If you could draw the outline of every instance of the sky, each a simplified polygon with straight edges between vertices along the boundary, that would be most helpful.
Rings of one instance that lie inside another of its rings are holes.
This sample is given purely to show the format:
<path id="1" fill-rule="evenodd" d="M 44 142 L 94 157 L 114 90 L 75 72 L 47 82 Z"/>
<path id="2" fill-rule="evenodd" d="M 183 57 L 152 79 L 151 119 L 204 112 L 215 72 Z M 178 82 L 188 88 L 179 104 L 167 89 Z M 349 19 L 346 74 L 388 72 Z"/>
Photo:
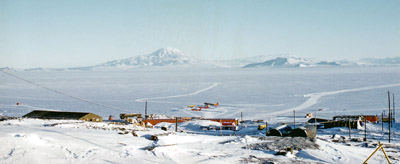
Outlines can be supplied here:
<path id="1" fill-rule="evenodd" d="M 50 67 L 55 68 L 97 65 L 111 60 L 120 59 L 151 53 L 163 47 L 172 47 L 180 50 L 187 55 L 205 59 L 223 59 L 242 58 L 263 55 L 274 55 L 285 54 L 293 56 L 327 60 L 340 60 L 344 59 L 353 60 L 370 57 L 400 57 L 400 1 L 396 0 L 249 0 L 119 0 L 112 1 L 105 0 L 0 0 L 0 67 L 28 68 L 41 67 Z"/>

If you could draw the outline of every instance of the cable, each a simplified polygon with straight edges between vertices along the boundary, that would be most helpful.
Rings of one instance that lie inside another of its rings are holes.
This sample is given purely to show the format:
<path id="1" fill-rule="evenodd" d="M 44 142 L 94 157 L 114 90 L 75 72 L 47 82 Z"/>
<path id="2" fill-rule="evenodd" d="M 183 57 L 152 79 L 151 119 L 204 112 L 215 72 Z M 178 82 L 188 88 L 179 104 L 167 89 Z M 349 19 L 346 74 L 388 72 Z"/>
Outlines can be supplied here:
<path id="1" fill-rule="evenodd" d="M 5 73 L 5 74 L 13 77 L 26 82 L 37 86 L 48 90 L 56 93 L 62 95 L 78 100 L 91 104 L 99 106 L 106 108 L 112 109 L 125 112 L 127 111 L 121 109 L 109 106 L 102 104 L 101 104 L 88 100 L 78 97 L 68 94 L 52 89 L 42 85 L 38 84 L 15 75 L 4 71 L 0 69 L 1 72 Z"/>

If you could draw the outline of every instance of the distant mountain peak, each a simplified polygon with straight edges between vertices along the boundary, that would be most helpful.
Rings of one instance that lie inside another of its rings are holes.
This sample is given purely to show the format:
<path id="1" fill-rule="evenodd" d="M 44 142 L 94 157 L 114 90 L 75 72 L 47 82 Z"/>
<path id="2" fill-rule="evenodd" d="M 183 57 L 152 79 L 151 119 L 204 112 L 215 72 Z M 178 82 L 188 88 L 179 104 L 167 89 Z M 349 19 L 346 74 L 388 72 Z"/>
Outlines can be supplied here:
<path id="1" fill-rule="evenodd" d="M 143 58 L 152 59 L 158 59 L 156 60 L 160 63 L 157 64 L 164 64 L 161 62 L 170 62 L 175 60 L 177 62 L 174 64 L 184 63 L 188 62 L 190 59 L 190 57 L 186 56 L 183 52 L 175 48 L 168 47 L 166 48 L 162 48 L 150 54 L 146 55 L 142 55 L 139 57 Z"/>
<path id="2" fill-rule="evenodd" d="M 138 67 L 159 66 L 176 66 L 185 65 L 193 63 L 196 60 L 186 55 L 183 52 L 175 48 L 168 47 L 166 48 L 162 48 L 157 50 L 150 54 L 142 55 L 134 57 L 123 59 L 110 61 L 96 66 L 97 67 L 116 67 L 120 68 L 125 67 L 129 68 L 130 67 Z"/>
<path id="3" fill-rule="evenodd" d="M 18 71 L 16 69 L 9 67 L 2 67 L 1 69 L 0 67 L 0 71 Z"/>
<path id="4" fill-rule="evenodd" d="M 166 48 L 161 48 L 149 54 L 140 55 L 128 58 L 109 61 L 98 65 L 81 67 L 59 68 L 40 68 L 18 69 L 10 68 L 8 67 L 0 68 L 1 71 L 78 71 L 101 70 L 126 70 L 140 68 L 170 68 L 174 69 L 179 68 L 192 68 L 196 69 L 201 68 L 246 68 L 269 67 L 285 68 L 292 67 L 304 67 L 337 66 L 400 66 L 400 57 L 372 58 L 365 58 L 358 61 L 350 61 L 346 60 L 336 61 L 332 61 L 320 60 L 308 58 L 291 56 L 286 54 L 256 56 L 226 60 L 206 60 L 187 55 L 178 49 L 171 47 L 164 47 Z"/>
<path id="5" fill-rule="evenodd" d="M 340 64 L 336 62 L 330 62 L 317 60 L 313 60 L 308 58 L 292 57 L 276 57 L 276 58 L 264 61 L 265 62 L 258 63 L 254 63 L 246 65 L 242 68 L 262 67 L 305 67 L 324 66 L 339 66 Z"/>
<path id="6" fill-rule="evenodd" d="M 364 58 L 359 61 L 361 63 L 359 64 L 374 65 L 400 65 L 400 57 L 394 57 L 378 58 L 375 57 L 371 58 Z"/>
<path id="7" fill-rule="evenodd" d="M 165 55 L 168 54 L 178 54 L 185 55 L 178 49 L 170 47 L 165 47 L 167 48 L 161 48 L 151 54 Z"/>

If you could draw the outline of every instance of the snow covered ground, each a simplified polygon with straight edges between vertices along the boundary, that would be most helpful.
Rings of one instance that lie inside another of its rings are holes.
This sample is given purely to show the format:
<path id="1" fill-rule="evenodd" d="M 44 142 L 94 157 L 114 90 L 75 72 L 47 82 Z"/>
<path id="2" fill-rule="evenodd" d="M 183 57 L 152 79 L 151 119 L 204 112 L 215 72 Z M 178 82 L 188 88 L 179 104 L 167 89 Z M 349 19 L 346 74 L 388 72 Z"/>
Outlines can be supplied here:
<path id="1" fill-rule="evenodd" d="M 19 117 L 35 109 L 45 109 L 71 111 L 92 112 L 101 116 L 105 119 L 110 115 L 119 116 L 120 113 L 144 113 L 144 101 L 148 102 L 149 113 L 154 113 L 177 116 L 194 116 L 226 118 L 239 118 L 242 112 L 244 119 L 258 119 L 268 121 L 272 126 L 280 122 L 292 122 L 293 110 L 296 110 L 296 121 L 302 122 L 306 113 L 316 113 L 318 117 L 327 118 L 340 114 L 381 114 L 383 110 L 387 110 L 387 91 L 400 94 L 400 69 L 396 67 L 322 67 L 317 68 L 217 69 L 192 69 L 188 70 L 166 69 L 142 69 L 126 71 L 12 72 L 17 75 L 35 83 L 100 105 L 95 105 L 53 92 L 0 73 L 0 115 Z M 348 141 L 348 130 L 344 128 L 337 128 L 318 131 L 317 139 L 315 143 L 319 145 L 317 149 L 307 149 L 295 150 L 293 155 L 279 156 L 274 155 L 278 150 L 260 150 L 248 149 L 249 145 L 267 142 L 273 142 L 279 139 L 269 138 L 265 139 L 259 138 L 266 132 L 256 130 L 256 125 L 250 125 L 238 132 L 224 131 L 220 137 L 220 131 L 205 131 L 198 129 L 201 123 L 181 123 L 178 128 L 184 132 L 174 133 L 174 125 L 159 125 L 154 129 L 145 129 L 131 125 L 115 125 L 108 122 L 92 123 L 73 121 L 39 120 L 29 119 L 0 121 L 0 143 L 1 163 L 261 163 L 265 162 L 284 163 L 361 163 L 373 152 L 378 141 L 383 142 L 393 163 L 399 163 L 399 131 L 398 124 L 394 124 L 391 144 L 387 144 L 387 129 L 382 132 L 379 124 L 367 126 L 369 142 Z M 199 105 L 205 102 L 215 103 L 219 101 L 220 107 L 193 112 L 187 105 Z M 377 152 L 369 163 L 386 163 L 382 152 Z M 333 142 L 332 135 L 347 137 L 345 142 Z M 363 138 L 363 130 L 355 130 L 352 138 Z M 158 141 L 149 140 L 152 134 L 169 134 L 160 137 Z M 169 126 L 169 132 L 161 131 L 159 126 Z M 138 133 L 138 138 L 131 135 L 132 130 Z"/>
<path id="2" fill-rule="evenodd" d="M 169 125 L 169 131 L 164 131 L 157 127 L 146 129 L 132 125 L 116 125 L 109 122 L 96 123 L 62 120 L 17 119 L 0 122 L 1 129 L 0 138 L 1 163 L 260 163 L 264 162 L 285 163 L 362 163 L 374 150 L 381 134 L 377 131 L 372 132 L 376 125 L 368 129 L 368 138 L 378 138 L 368 142 L 348 141 L 346 134 L 348 130 L 339 128 L 322 131 L 315 143 L 310 141 L 302 145 L 298 140 L 303 138 L 277 137 L 261 137 L 261 135 L 247 135 L 227 136 L 228 131 L 224 131 L 223 136 L 219 136 L 219 132 L 209 132 L 200 130 L 199 127 L 203 122 L 191 123 L 187 122 L 179 124 L 179 133 L 174 132 L 175 128 L 173 124 Z M 389 156 L 392 163 L 400 163 L 400 146 L 398 140 L 399 134 L 396 128 L 395 143 L 389 144 L 385 143 L 385 149 Z M 296 145 L 294 153 L 283 156 L 275 156 L 274 154 L 287 147 L 264 147 L 260 149 L 250 148 L 255 144 L 271 143 L 278 142 L 289 146 Z M 386 163 L 385 158 L 382 152 L 378 152 L 370 159 L 369 163 Z M 332 142 L 332 134 L 346 137 L 345 142 L 341 143 Z M 150 140 L 151 135 L 161 134 L 156 141 Z M 358 138 L 362 131 L 356 131 L 357 135 L 353 135 L 352 138 Z M 132 136 L 132 131 L 136 133 L 138 137 Z"/>

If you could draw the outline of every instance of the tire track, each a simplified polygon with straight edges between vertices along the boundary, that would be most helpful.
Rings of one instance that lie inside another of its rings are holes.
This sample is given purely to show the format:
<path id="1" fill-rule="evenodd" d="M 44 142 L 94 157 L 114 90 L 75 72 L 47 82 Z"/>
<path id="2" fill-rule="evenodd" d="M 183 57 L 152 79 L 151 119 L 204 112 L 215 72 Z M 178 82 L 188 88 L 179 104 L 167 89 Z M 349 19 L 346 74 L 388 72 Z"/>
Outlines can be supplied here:
<path id="1" fill-rule="evenodd" d="M 293 108 L 286 109 L 271 113 L 270 115 L 277 115 L 291 112 L 294 110 L 297 112 L 308 108 L 318 103 L 319 99 L 325 96 L 329 96 L 343 93 L 360 91 L 376 89 L 393 87 L 397 87 L 400 86 L 400 82 L 396 84 L 383 85 L 366 87 L 359 88 L 347 89 L 335 91 L 325 92 L 316 93 L 312 93 L 304 95 L 305 97 L 309 97 L 305 102 L 298 106 Z"/>
<path id="2" fill-rule="evenodd" d="M 190 96 L 195 95 L 200 93 L 211 89 L 217 86 L 218 84 L 219 86 L 219 83 L 215 83 L 210 86 L 206 88 L 190 93 L 186 94 L 176 95 L 161 97 L 146 98 L 138 99 L 134 100 L 137 102 L 144 102 L 150 100 L 166 99 L 170 98 L 174 98 Z"/>

